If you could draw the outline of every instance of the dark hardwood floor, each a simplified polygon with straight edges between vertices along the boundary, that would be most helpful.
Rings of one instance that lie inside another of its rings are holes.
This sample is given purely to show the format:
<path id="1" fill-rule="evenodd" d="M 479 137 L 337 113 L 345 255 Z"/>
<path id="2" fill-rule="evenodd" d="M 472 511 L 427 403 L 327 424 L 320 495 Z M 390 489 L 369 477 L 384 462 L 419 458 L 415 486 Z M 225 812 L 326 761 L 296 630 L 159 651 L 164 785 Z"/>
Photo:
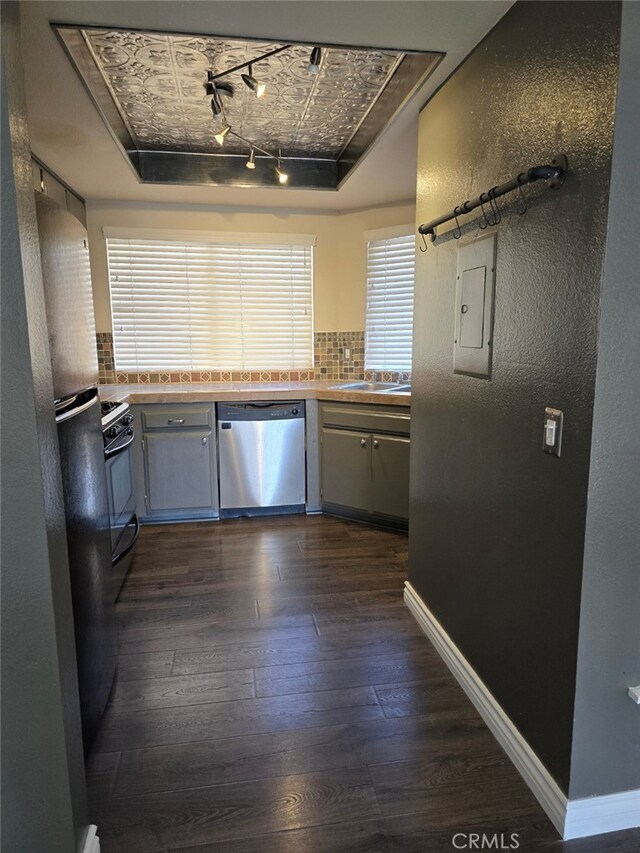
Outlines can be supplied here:
<path id="1" fill-rule="evenodd" d="M 515 832 L 522 853 L 629 853 L 640 850 L 640 830 L 562 844 L 555 830 L 401 601 L 407 561 L 407 537 L 325 517 L 294 516 L 143 528 L 135 561 L 117 604 L 121 630 L 119 672 L 103 727 L 88 767 L 92 821 L 98 824 L 102 853 L 436 853 L 455 851 L 454 833 L 486 833 L 509 845 Z"/>

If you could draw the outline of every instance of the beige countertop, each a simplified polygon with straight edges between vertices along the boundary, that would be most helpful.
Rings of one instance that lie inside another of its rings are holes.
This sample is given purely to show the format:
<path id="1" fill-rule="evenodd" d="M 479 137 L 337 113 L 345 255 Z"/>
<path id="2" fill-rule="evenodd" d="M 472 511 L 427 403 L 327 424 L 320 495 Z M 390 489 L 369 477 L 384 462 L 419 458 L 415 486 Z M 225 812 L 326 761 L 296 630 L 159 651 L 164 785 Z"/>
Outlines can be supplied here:
<path id="1" fill-rule="evenodd" d="M 316 381 L 301 382 L 261 383 L 206 383 L 124 384 L 99 386 L 101 400 L 118 400 L 126 397 L 131 404 L 152 403 L 235 402 L 245 401 L 311 399 L 379 405 L 411 406 L 411 392 L 375 392 L 335 388 L 340 382 Z"/>

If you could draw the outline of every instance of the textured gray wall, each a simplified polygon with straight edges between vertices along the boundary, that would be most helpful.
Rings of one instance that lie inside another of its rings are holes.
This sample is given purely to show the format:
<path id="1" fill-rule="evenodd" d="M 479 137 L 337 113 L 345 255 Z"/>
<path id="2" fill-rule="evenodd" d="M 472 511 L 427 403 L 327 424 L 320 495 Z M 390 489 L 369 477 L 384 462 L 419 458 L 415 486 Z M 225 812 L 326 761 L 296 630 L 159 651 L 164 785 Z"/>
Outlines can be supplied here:
<path id="1" fill-rule="evenodd" d="M 618 93 L 606 251 L 601 304 L 590 482 L 589 486 L 570 794 L 575 798 L 640 788 L 640 708 L 627 697 L 627 687 L 640 684 L 640 285 L 640 217 L 637 204 L 640 193 L 639 147 L 640 127 L 640 3 L 626 2 L 623 6 Z"/>
<path id="2" fill-rule="evenodd" d="M 79 718 L 75 654 L 56 428 L 53 412 L 51 374 L 31 173 L 29 143 L 22 87 L 17 3 L 2 3 L 2 290 L 1 295 L 2 345 L 2 547 L 2 849 L 16 853 L 69 853 L 82 845 L 88 822 Z"/>
<path id="3" fill-rule="evenodd" d="M 566 793 L 568 789 L 579 612 L 597 346 L 597 325 L 605 239 L 618 55 L 620 6 L 616 3 L 518 2 L 421 112 L 417 217 L 421 223 L 532 165 L 548 161 L 557 151 L 568 154 L 572 174 L 557 193 L 542 187 L 528 187 L 529 211 L 519 217 L 512 202 L 503 205 L 503 222 L 498 226 L 493 373 L 491 382 L 452 374 L 457 242 L 445 235 L 418 261 L 414 337 L 410 546 L 410 580 Z M 566 415 L 561 459 L 541 452 L 544 406 L 560 407 Z M 465 238 L 479 234 L 476 224 L 465 227 Z"/>

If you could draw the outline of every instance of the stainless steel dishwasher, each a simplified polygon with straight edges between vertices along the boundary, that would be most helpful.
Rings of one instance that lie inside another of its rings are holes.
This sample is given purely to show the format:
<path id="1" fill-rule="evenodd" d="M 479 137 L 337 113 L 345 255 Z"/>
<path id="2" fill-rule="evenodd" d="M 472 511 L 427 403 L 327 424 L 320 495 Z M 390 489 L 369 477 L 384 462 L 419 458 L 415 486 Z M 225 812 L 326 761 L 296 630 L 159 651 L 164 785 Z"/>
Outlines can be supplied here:
<path id="1" fill-rule="evenodd" d="M 306 487 L 305 441 L 305 402 L 250 402 L 252 403 L 217 404 L 217 416 L 219 460 L 220 516 L 263 515 L 303 512 L 305 507 Z"/>

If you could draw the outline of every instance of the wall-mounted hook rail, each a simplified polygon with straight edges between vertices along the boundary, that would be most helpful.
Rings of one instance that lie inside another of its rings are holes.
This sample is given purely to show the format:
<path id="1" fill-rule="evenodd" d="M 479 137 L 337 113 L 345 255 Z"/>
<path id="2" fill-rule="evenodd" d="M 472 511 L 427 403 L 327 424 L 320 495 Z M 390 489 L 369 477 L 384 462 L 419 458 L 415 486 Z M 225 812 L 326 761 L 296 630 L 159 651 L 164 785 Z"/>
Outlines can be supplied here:
<path id="1" fill-rule="evenodd" d="M 500 221 L 500 215 L 495 200 L 504 195 L 517 189 L 521 192 L 521 187 L 526 184 L 533 183 L 540 180 L 547 181 L 550 189 L 559 188 L 564 182 L 568 168 L 568 160 L 564 154 L 559 154 L 547 165 L 540 165 L 529 169 L 521 173 L 511 180 L 492 188 L 487 192 L 483 192 L 476 198 L 458 205 L 450 212 L 419 226 L 418 231 L 422 236 L 429 235 L 431 242 L 435 241 L 437 227 L 447 222 L 456 219 L 456 226 L 454 237 L 459 235 L 460 230 L 458 218 L 461 214 L 466 214 L 481 206 L 486 224 L 495 225 Z M 489 201 L 494 221 L 487 219 L 483 206 Z"/>

